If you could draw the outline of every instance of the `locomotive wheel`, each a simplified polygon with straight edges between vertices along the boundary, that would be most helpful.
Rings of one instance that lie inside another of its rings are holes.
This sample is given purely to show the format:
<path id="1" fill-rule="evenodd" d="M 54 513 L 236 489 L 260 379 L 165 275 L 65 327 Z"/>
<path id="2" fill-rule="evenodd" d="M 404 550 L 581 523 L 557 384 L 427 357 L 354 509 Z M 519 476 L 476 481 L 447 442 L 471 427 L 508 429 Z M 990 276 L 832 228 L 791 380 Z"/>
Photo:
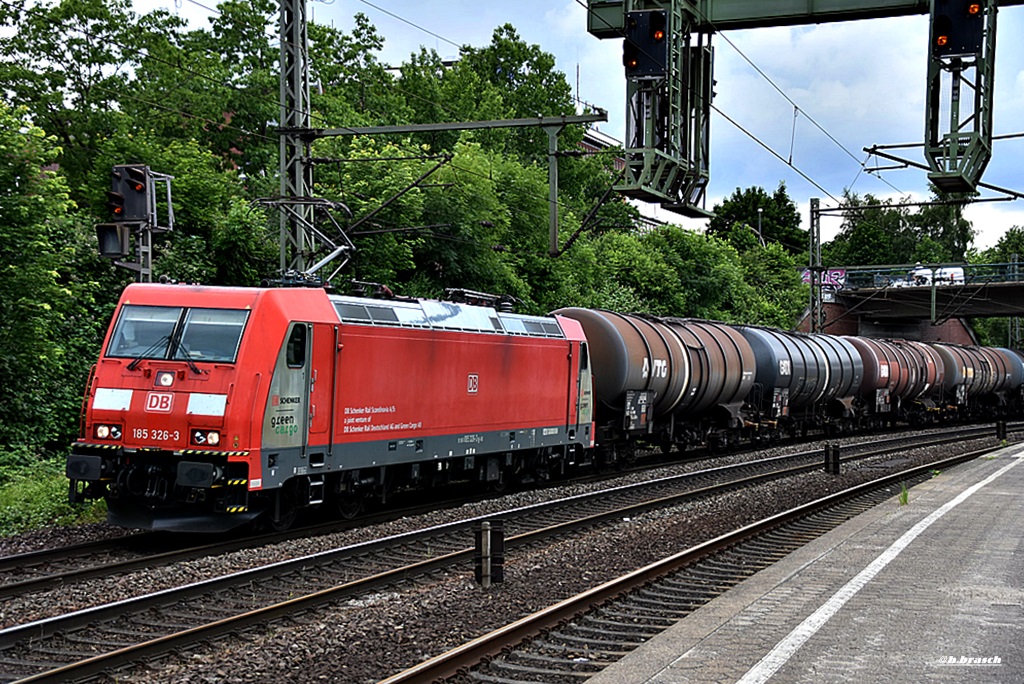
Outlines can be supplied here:
<path id="1" fill-rule="evenodd" d="M 363 497 L 353 494 L 339 494 L 336 500 L 336 507 L 339 514 L 344 520 L 351 520 L 358 516 L 363 510 Z"/>
<path id="2" fill-rule="evenodd" d="M 498 479 L 487 483 L 487 487 L 489 491 L 498 494 L 503 494 L 509 492 L 512 487 L 511 478 L 503 471 L 498 474 L 500 475 Z"/>
<path id="3" fill-rule="evenodd" d="M 267 517 L 267 525 L 273 532 L 284 532 L 291 528 L 295 523 L 298 513 L 298 507 L 296 501 L 295 493 L 292 487 L 285 485 L 277 495 L 275 503 Z"/>
<path id="4" fill-rule="evenodd" d="M 290 507 L 287 512 L 283 512 L 276 520 L 273 516 L 270 517 L 268 523 L 271 530 L 275 532 L 284 532 L 290 529 L 293 525 L 297 516 L 297 509 L 294 507 Z"/>

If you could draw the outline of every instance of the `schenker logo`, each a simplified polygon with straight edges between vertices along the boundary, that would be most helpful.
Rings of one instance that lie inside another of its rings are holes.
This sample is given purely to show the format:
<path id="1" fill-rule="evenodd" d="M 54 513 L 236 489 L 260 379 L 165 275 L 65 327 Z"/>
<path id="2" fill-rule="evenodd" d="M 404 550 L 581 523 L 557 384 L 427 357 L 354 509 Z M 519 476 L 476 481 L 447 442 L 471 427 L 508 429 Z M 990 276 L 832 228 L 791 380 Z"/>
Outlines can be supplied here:
<path id="1" fill-rule="evenodd" d="M 301 398 L 297 396 L 285 396 L 273 395 L 271 401 L 272 406 L 287 405 L 297 405 L 301 403 Z"/>
<path id="2" fill-rule="evenodd" d="M 167 413 L 171 412 L 173 397 L 173 393 L 149 392 L 147 395 L 145 411 L 150 412 L 156 412 Z"/>

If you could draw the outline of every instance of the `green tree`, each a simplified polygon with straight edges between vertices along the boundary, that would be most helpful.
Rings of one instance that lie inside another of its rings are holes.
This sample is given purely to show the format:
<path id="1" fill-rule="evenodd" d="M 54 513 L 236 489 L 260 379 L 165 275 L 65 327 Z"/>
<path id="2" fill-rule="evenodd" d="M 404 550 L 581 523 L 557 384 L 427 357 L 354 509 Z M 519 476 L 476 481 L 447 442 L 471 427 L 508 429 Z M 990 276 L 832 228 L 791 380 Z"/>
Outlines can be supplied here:
<path id="1" fill-rule="evenodd" d="M 252 179 L 263 178 L 276 172 L 279 140 L 273 123 L 280 118 L 278 67 L 280 51 L 267 27 L 275 25 L 279 9 L 277 4 L 266 0 L 226 0 L 219 4 L 208 28 L 182 32 L 155 32 L 151 47 L 139 56 L 135 73 L 121 106 L 133 128 L 143 128 L 156 138 L 185 142 L 194 141 L 217 157 L 225 168 L 237 169 Z"/>
<path id="2" fill-rule="evenodd" d="M 409 108 L 402 93 L 396 88 L 395 79 L 387 67 L 380 62 L 378 55 L 385 41 L 365 15 L 356 13 L 352 32 L 347 34 L 331 27 L 311 22 L 308 27 L 310 41 L 309 54 L 310 58 L 314 125 L 329 127 L 343 125 L 397 124 L 409 122 Z"/>
<path id="3" fill-rule="evenodd" d="M 920 245 L 914 261 L 929 262 L 961 262 L 965 260 L 976 233 L 971 223 L 963 215 L 964 204 L 959 200 L 968 201 L 969 197 L 963 194 L 940 193 L 933 185 L 932 189 L 933 201 L 947 201 L 951 204 L 934 204 L 922 207 L 917 213 L 910 216 L 909 223 L 916 230 Z"/>
<path id="4" fill-rule="evenodd" d="M 113 132 L 124 119 L 123 106 L 134 95 L 132 71 L 139 66 L 139 57 L 166 44 L 166 37 L 182 27 L 181 21 L 160 10 L 140 17 L 130 10 L 129 0 L 62 0 L 53 4 L 30 4 L 22 0 L 0 3 L 0 25 L 12 28 L 13 33 L 0 39 L 0 95 L 9 102 L 26 105 L 34 123 L 57 138 L 61 146 L 58 161 L 77 202 L 82 187 L 92 169 L 92 159 L 99 141 Z"/>
<path id="5" fill-rule="evenodd" d="M 755 294 L 747 322 L 773 326 L 784 329 L 790 329 L 795 326 L 806 305 L 809 287 L 801 283 L 801 269 L 796 259 L 777 243 L 769 243 L 765 248 L 758 247 L 742 252 L 740 256 L 745 282 L 754 288 Z"/>
<path id="6" fill-rule="evenodd" d="M 691 232 L 676 226 L 666 226 L 645 234 L 614 231 L 596 237 L 596 258 L 605 281 L 616 285 L 601 288 L 602 293 L 613 294 L 617 288 L 625 291 L 625 300 L 640 304 L 639 311 L 658 315 L 685 316 L 739 322 L 751 322 L 756 300 L 754 289 L 745 280 L 740 256 L 733 247 L 716 238 Z"/>
<path id="7" fill-rule="evenodd" d="M 870 194 L 865 195 L 863 199 L 854 194 L 848 194 L 845 198 L 845 213 L 839 234 L 831 241 L 822 245 L 822 262 L 831 266 L 846 266 L 912 263 L 917 241 L 915 232 L 910 226 L 908 220 L 909 211 L 907 207 L 887 201 L 882 202 Z"/>
<path id="8" fill-rule="evenodd" d="M 575 114 L 571 88 L 563 73 L 556 70 L 554 57 L 535 44 L 531 45 L 522 40 L 511 23 L 495 28 L 490 45 L 482 48 L 462 47 L 460 61 L 456 69 L 469 69 L 479 76 L 483 83 L 493 85 L 504 104 L 504 118 L 524 118 Z M 506 150 L 528 160 L 542 159 L 547 153 L 547 135 L 537 127 L 510 129 Z M 582 135 L 577 129 L 576 136 Z"/>
<path id="9" fill-rule="evenodd" d="M 808 294 L 806 286 L 802 285 L 800 276 L 804 255 L 796 257 L 778 243 L 772 242 L 762 245 L 754 231 L 746 224 L 734 223 L 730 231 L 723 236 L 723 241 L 733 247 L 739 254 L 745 282 L 754 288 L 755 293 L 748 313 L 749 318 L 743 322 L 764 324 L 786 329 L 793 327 L 805 306 Z"/>
<path id="10" fill-rule="evenodd" d="M 993 247 L 983 251 L 973 258 L 973 262 L 982 264 L 1013 263 L 1015 255 L 1018 262 L 1024 262 L 1024 227 L 1018 226 L 1012 226 L 1004 233 Z M 1024 266 L 1020 269 L 1024 273 Z"/>
<path id="11" fill-rule="evenodd" d="M 962 217 L 962 205 L 933 205 L 922 207 L 920 211 L 912 213 L 906 203 L 884 202 L 869 194 L 861 198 L 854 194 L 847 194 L 844 205 L 847 209 L 839 235 L 832 241 L 822 246 L 823 259 L 828 265 L 843 266 L 892 264 L 961 262 L 967 257 L 974 234 L 973 227 Z"/>
<path id="12" fill-rule="evenodd" d="M 61 377 L 66 351 L 62 338 L 57 334 L 74 302 L 74 291 L 60 281 L 60 270 L 68 249 L 69 213 L 74 210 L 65 181 L 51 171 L 45 170 L 60 155 L 56 140 L 29 123 L 26 109 L 12 110 L 0 102 L 0 205 L 0 319 L 5 322 L 0 328 L 0 444 L 12 447 L 37 447 L 58 436 L 63 417 L 55 415 L 51 392 Z"/>
<path id="13" fill-rule="evenodd" d="M 780 182 L 779 186 L 771 196 L 761 187 L 748 188 L 744 190 L 737 188 L 732 195 L 713 208 L 714 216 L 709 222 L 707 234 L 722 238 L 729 234 L 735 224 L 745 226 L 764 243 L 773 242 L 779 244 L 790 254 L 797 255 L 808 251 L 808 233 L 800 228 L 800 216 L 795 202 L 789 197 L 784 183 Z"/>

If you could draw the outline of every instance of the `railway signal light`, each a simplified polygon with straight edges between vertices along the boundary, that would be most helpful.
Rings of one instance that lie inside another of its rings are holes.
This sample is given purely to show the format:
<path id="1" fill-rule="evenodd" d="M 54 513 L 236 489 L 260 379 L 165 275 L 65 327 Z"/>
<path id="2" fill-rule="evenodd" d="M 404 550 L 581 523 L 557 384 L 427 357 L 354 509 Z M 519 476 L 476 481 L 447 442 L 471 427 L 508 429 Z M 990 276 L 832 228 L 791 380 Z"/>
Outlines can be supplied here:
<path id="1" fill-rule="evenodd" d="M 107 191 L 107 206 L 112 218 L 115 220 L 123 220 L 125 212 L 125 198 L 120 192 L 112 191 Z"/>
<path id="2" fill-rule="evenodd" d="M 117 259 L 126 257 L 129 253 L 129 242 L 130 230 L 128 225 L 124 223 L 105 223 L 96 225 L 96 230 L 100 255 L 107 258 Z"/>
<path id="3" fill-rule="evenodd" d="M 653 11 L 650 16 L 648 36 L 653 44 L 657 45 L 663 42 L 667 35 L 666 31 L 667 27 L 667 13 L 664 11 Z"/>
<path id="4" fill-rule="evenodd" d="M 985 25 L 986 3 L 975 0 L 934 0 L 932 18 L 932 27 L 931 50 L 933 56 L 939 57 L 952 55 L 975 54 L 981 52 Z"/>
<path id="5" fill-rule="evenodd" d="M 668 45 L 668 16 L 665 9 L 627 12 L 625 24 L 625 39 L 623 45 L 623 63 L 627 77 L 637 79 L 654 79 L 666 77 L 667 71 Z"/>
<path id="6" fill-rule="evenodd" d="M 111 189 L 108 193 L 108 205 L 115 221 L 149 223 L 151 216 L 152 194 L 149 167 L 142 165 L 115 165 L 112 170 Z"/>

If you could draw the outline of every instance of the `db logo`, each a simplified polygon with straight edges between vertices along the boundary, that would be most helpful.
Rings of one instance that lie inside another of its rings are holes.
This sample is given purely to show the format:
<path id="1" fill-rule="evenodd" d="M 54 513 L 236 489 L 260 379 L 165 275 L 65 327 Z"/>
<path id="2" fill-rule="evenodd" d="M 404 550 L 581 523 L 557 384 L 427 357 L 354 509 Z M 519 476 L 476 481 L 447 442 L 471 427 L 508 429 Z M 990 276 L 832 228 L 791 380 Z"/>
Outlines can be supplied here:
<path id="1" fill-rule="evenodd" d="M 147 395 L 145 411 L 150 412 L 157 412 L 170 413 L 172 405 L 173 394 L 169 393 L 151 392 Z"/>
<path id="2" fill-rule="evenodd" d="M 477 374 L 469 374 L 468 376 L 467 389 L 468 394 L 477 394 L 479 387 L 479 378 Z"/>

